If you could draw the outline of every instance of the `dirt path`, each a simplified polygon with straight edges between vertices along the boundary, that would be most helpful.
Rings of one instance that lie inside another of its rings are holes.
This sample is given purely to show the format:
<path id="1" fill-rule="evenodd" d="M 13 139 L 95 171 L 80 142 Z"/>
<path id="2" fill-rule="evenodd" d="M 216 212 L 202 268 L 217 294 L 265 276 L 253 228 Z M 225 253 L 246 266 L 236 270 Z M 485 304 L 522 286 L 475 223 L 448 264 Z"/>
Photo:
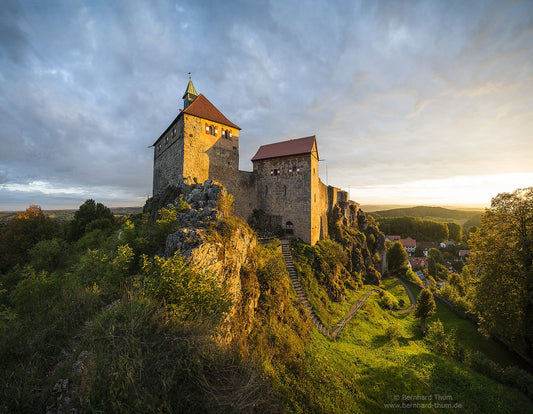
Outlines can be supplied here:
<path id="1" fill-rule="evenodd" d="M 396 277 L 399 283 L 403 286 L 407 293 L 409 297 L 411 304 L 409 308 L 401 310 L 395 310 L 394 312 L 402 314 L 405 313 L 411 312 L 415 308 L 415 304 L 416 302 L 413 294 L 406 284 L 400 279 Z"/>
<path id="2" fill-rule="evenodd" d="M 296 272 L 290 251 L 290 245 L 288 240 L 282 240 L 281 243 L 282 253 L 284 257 L 289 275 L 297 296 L 299 300 L 311 318 L 314 325 L 325 335 L 333 339 L 336 339 L 346 324 L 353 318 L 364 303 L 373 292 L 379 292 L 377 289 L 373 289 L 366 293 L 363 297 L 353 304 L 343 319 L 333 326 L 331 330 L 325 327 L 325 326 L 315 313 L 302 288 Z"/>
<path id="3" fill-rule="evenodd" d="M 351 306 L 345 317 L 332 327 L 332 331 L 331 336 L 335 340 L 340 334 L 345 325 L 356 315 L 356 313 L 362 306 L 371 294 L 375 292 L 378 293 L 379 291 L 375 289 L 372 289 L 364 295 L 364 296 Z"/>

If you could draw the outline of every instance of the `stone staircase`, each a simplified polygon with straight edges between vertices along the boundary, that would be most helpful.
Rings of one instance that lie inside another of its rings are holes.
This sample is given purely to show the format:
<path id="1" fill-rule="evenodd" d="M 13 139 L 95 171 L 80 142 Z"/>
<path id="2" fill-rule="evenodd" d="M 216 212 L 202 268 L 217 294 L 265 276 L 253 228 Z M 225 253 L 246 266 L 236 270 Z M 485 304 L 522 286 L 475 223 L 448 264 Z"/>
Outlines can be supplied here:
<path id="1" fill-rule="evenodd" d="M 289 275 L 297 296 L 300 302 L 306 310 L 310 316 L 314 325 L 326 336 L 331 337 L 330 332 L 322 323 L 315 313 L 311 305 L 307 299 L 301 285 L 297 275 L 296 269 L 295 269 L 290 251 L 290 246 L 288 240 L 282 240 L 281 243 L 282 253 L 285 259 L 286 265 Z"/>

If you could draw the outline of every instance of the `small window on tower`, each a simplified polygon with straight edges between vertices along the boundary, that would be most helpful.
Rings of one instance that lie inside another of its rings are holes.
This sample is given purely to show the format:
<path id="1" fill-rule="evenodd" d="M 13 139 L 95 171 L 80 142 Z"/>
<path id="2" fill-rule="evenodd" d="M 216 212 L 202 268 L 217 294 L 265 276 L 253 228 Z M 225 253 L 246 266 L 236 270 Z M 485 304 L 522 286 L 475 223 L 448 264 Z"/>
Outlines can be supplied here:
<path id="1" fill-rule="evenodd" d="M 169 138 L 170 137 L 166 136 L 165 141 L 165 143 L 168 143 Z"/>

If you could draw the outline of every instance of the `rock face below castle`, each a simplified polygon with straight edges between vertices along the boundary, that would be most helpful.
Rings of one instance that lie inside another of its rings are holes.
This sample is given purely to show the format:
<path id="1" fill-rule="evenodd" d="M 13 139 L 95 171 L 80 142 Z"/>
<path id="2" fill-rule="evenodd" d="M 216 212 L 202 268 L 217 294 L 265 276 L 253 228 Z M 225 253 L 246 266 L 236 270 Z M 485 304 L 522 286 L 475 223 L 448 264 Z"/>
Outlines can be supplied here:
<path id="1" fill-rule="evenodd" d="M 323 184 L 318 176 L 318 164 L 319 158 L 316 137 L 312 136 L 260 146 L 253 159 L 253 172 L 239 171 L 239 136 L 240 128 L 229 120 L 202 94 L 198 95 L 190 80 L 184 95 L 184 108 L 154 144 L 154 162 L 153 195 L 158 194 L 170 185 L 201 183 L 209 179 L 222 183 L 229 193 L 233 195 L 236 213 L 247 220 L 255 212 L 259 212 L 270 228 L 283 230 L 313 245 L 328 234 L 328 214 L 336 204 L 353 205 L 357 210 L 358 204 L 348 200 L 346 192 L 334 187 Z"/>

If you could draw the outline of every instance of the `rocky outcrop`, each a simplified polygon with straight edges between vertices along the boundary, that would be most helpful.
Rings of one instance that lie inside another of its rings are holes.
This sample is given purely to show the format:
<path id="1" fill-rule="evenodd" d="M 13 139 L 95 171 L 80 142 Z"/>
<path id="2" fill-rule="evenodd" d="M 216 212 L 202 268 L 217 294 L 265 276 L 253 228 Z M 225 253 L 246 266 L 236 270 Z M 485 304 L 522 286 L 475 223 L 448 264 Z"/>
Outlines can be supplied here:
<path id="1" fill-rule="evenodd" d="M 255 275 L 242 271 L 257 243 L 256 236 L 246 223 L 235 217 L 228 217 L 217 207 L 228 196 L 225 189 L 218 183 L 208 180 L 203 185 L 197 184 L 190 185 L 180 184 L 176 189 L 174 200 L 169 204 L 176 207 L 179 212 L 177 219 L 179 230 L 169 235 L 166 240 L 165 254 L 168 258 L 177 251 L 189 259 L 194 268 L 216 275 L 227 289 L 233 300 L 233 305 L 219 332 L 219 341 L 229 345 L 237 332 L 249 333 L 253 326 L 254 317 L 259 297 L 259 286 Z"/>

